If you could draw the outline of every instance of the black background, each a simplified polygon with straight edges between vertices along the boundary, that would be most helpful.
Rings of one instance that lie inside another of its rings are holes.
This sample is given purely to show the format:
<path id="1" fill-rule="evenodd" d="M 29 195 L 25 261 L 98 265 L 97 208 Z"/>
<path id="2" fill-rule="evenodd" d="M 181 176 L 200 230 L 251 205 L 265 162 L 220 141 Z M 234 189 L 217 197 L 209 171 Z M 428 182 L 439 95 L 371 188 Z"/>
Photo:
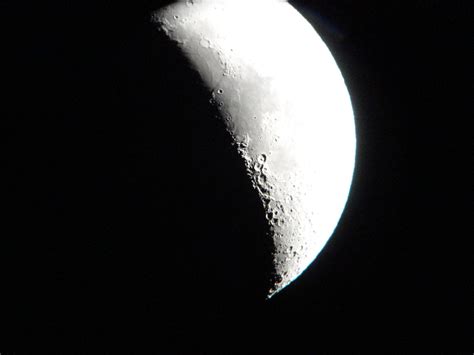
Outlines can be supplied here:
<path id="1" fill-rule="evenodd" d="M 200 124 L 205 115 L 194 79 L 186 79 L 186 89 L 179 84 L 188 73 L 175 72 L 177 57 L 160 54 L 148 22 L 150 11 L 159 7 L 159 2 L 4 2 L 0 3 L 2 68 L 1 125 L 2 201 L 0 343 L 15 348 L 27 345 L 95 350 L 118 346 L 136 350 L 144 345 L 155 352 L 187 353 L 269 352 L 286 348 L 288 353 L 317 353 L 321 350 L 376 348 L 383 354 L 395 349 L 447 350 L 454 354 L 472 347 L 472 282 L 467 243 L 472 234 L 468 221 L 469 168 L 467 89 L 470 75 L 467 57 L 472 17 L 466 1 L 312 1 L 294 1 L 295 5 L 318 30 L 341 68 L 353 100 L 358 138 L 356 171 L 348 204 L 336 231 L 316 262 L 290 286 L 269 301 L 259 299 L 260 273 L 265 268 L 262 215 L 224 135 L 219 135 L 220 127 Z"/>

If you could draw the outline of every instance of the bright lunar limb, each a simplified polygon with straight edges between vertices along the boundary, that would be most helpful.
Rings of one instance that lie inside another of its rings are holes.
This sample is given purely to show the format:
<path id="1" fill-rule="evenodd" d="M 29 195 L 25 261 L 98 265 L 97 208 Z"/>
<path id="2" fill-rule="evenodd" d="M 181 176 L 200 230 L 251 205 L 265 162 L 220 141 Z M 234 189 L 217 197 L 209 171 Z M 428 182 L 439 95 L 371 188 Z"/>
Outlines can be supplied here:
<path id="1" fill-rule="evenodd" d="M 208 89 L 210 104 L 216 106 L 245 164 L 249 176 L 265 210 L 274 247 L 272 285 L 268 292 L 269 298 L 293 281 L 313 262 L 332 234 L 340 218 L 348 197 L 354 168 L 356 143 L 353 112 L 349 95 L 340 71 L 328 48 L 310 24 L 288 2 L 277 0 L 201 0 L 197 1 L 180 1 L 154 12 L 153 20 L 159 30 L 179 47 L 197 72 Z"/>

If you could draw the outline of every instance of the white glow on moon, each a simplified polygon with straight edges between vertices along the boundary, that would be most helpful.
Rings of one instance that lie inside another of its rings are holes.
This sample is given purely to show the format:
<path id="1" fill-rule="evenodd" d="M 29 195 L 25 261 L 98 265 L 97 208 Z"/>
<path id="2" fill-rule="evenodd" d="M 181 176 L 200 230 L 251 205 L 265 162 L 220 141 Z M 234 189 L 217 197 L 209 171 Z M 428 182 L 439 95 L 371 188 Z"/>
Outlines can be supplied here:
<path id="1" fill-rule="evenodd" d="M 301 274 L 312 262 L 324 246 L 336 227 L 347 200 L 354 168 L 356 139 L 353 113 L 349 95 L 339 68 L 325 44 L 310 24 L 288 2 L 271 0 L 220 0 L 201 0 L 176 3 L 158 12 L 156 21 L 162 30 L 179 45 L 199 73 L 211 93 L 211 101 L 219 106 L 223 117 L 245 163 L 250 177 L 266 209 L 275 247 L 274 260 L 276 277 L 274 288 L 268 292 L 270 296 L 279 291 Z"/>

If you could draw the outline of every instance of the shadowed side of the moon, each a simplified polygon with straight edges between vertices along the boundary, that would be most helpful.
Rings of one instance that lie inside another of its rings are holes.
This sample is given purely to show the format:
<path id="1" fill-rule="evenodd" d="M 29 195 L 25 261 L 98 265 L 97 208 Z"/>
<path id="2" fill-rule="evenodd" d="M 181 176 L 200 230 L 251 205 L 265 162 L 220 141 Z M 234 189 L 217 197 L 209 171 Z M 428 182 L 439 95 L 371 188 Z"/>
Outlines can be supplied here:
<path id="1" fill-rule="evenodd" d="M 271 249 L 271 239 L 268 235 L 268 228 L 262 204 L 246 173 L 244 162 L 240 156 L 215 107 L 210 104 L 210 91 L 203 86 L 199 74 L 192 69 L 176 44 L 170 41 L 160 32 L 156 32 L 153 39 L 153 79 L 156 83 L 156 100 L 153 104 L 157 122 L 166 122 L 167 131 L 156 137 L 160 142 L 160 161 L 170 186 L 164 187 L 166 205 L 173 206 L 171 210 L 174 227 L 167 238 L 174 238 L 171 243 L 173 256 L 168 256 L 173 267 L 170 296 L 180 298 L 191 314 L 203 317 L 227 316 L 231 313 L 240 316 L 257 304 L 263 301 L 270 285 L 269 281 L 272 270 Z"/>

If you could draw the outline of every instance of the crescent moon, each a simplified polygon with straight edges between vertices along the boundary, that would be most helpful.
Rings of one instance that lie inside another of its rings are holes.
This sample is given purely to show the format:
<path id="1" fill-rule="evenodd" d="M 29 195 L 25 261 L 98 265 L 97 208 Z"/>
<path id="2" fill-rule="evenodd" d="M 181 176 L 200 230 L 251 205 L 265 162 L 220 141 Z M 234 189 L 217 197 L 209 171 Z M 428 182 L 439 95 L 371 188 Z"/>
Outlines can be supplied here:
<path id="1" fill-rule="evenodd" d="M 356 139 L 353 112 L 350 97 L 339 68 L 327 47 L 311 25 L 288 2 L 273 0 L 248 1 L 244 0 L 200 0 L 174 3 L 155 12 L 152 18 L 157 30 L 174 42 L 198 73 L 209 92 L 209 104 L 216 107 L 246 167 L 247 172 L 265 210 L 273 245 L 272 256 L 274 268 L 268 297 L 272 296 L 296 279 L 315 259 L 334 232 L 348 199 L 355 163 Z"/>

